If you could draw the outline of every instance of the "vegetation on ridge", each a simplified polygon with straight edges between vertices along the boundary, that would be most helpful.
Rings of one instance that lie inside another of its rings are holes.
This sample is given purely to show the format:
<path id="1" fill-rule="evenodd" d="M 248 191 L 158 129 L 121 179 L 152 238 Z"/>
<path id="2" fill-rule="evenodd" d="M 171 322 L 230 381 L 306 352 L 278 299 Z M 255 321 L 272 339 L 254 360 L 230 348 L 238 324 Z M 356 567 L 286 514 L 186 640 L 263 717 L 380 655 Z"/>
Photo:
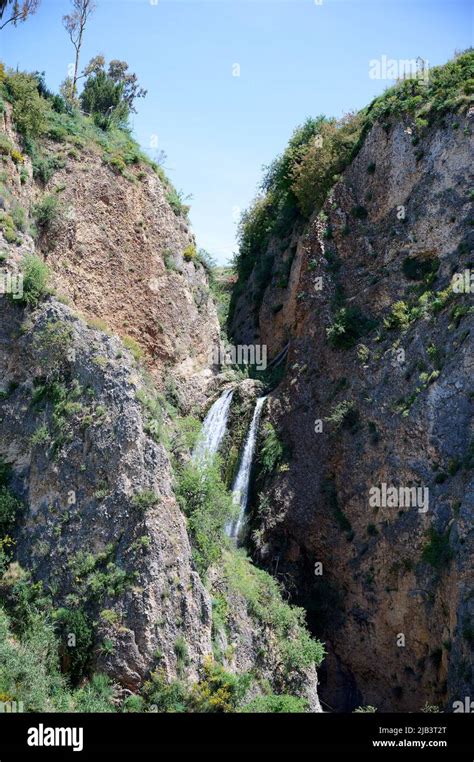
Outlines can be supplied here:
<path id="1" fill-rule="evenodd" d="M 418 132 L 422 132 L 449 110 L 465 111 L 473 100 L 474 52 L 470 49 L 442 66 L 430 69 L 428 82 L 415 78 L 403 80 L 388 89 L 367 107 L 358 112 L 348 114 L 339 120 L 322 116 L 311 118 L 295 130 L 284 152 L 266 169 L 257 199 L 242 216 L 239 229 L 240 248 L 233 262 L 238 281 L 232 295 L 229 314 L 230 324 L 239 297 L 243 292 L 250 276 L 254 271 L 254 307 L 258 310 L 273 267 L 274 252 L 270 244 L 277 246 L 276 239 L 287 241 L 293 227 L 298 224 L 302 225 L 316 212 L 321 209 L 329 191 L 345 168 L 358 153 L 370 128 L 378 121 L 389 131 L 391 117 L 410 116 L 415 122 Z M 354 211 L 355 215 L 362 214 L 361 207 Z"/>

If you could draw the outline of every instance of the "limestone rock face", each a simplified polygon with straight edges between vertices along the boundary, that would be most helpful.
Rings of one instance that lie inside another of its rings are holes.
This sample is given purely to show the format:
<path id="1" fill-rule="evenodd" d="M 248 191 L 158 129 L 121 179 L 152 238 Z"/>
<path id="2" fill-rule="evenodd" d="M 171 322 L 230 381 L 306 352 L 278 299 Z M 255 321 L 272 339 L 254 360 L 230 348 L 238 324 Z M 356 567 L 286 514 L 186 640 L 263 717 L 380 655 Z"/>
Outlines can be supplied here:
<path id="1" fill-rule="evenodd" d="M 178 678 L 190 685 L 203 676 L 203 668 L 215 651 L 217 638 L 227 638 L 230 672 L 253 671 L 256 677 L 252 695 L 261 693 L 259 674 L 278 691 L 305 697 L 311 711 L 320 711 L 314 667 L 283 674 L 273 647 L 276 638 L 271 625 L 248 613 L 245 595 L 230 594 L 221 567 L 209 570 L 215 589 L 223 588 L 233 606 L 225 632 L 217 634 L 213 614 L 213 586 L 196 569 L 185 516 L 175 499 L 172 467 L 162 430 L 170 421 L 170 401 L 183 414 L 207 404 L 207 397 L 219 395 L 223 381 L 212 366 L 213 348 L 220 342 L 219 327 L 205 269 L 194 256 L 194 240 L 184 220 L 173 213 L 163 181 L 148 167 L 131 166 L 126 176 L 114 173 L 95 146 L 82 146 L 79 152 L 67 143 L 48 147 L 60 155 L 62 166 L 44 186 L 34 180 L 28 157 L 20 167 L 9 155 L 2 160 L 3 176 L 0 187 L 0 210 L 8 215 L 22 211 L 25 222 L 10 241 L 0 227 L 2 270 L 10 275 L 24 268 L 24 254 L 42 255 L 53 272 L 55 292 L 32 307 L 0 294 L 0 465 L 10 467 L 9 489 L 24 505 L 12 531 L 16 558 L 0 581 L 0 596 L 10 596 L 12 581 L 27 573 L 33 584 L 41 583 L 55 613 L 65 608 L 86 618 L 93 632 L 93 648 L 88 669 L 109 675 L 119 689 L 137 692 L 154 671 L 170 681 Z M 32 227 L 35 204 L 49 196 L 60 199 L 60 214 L 40 236 Z M 248 421 L 259 385 L 248 380 L 235 395 Z M 0 135 L 5 132 L 11 145 L 20 148 L 7 105 L 0 119 Z M 150 421 L 150 399 L 155 417 Z M 144 351 L 138 362 L 137 347 Z"/>
<path id="2" fill-rule="evenodd" d="M 270 278 L 257 317 L 253 318 L 251 279 L 235 310 L 233 330 L 236 342 L 249 341 L 252 335 L 271 345 L 270 358 L 290 342 L 286 376 L 265 407 L 289 453 L 288 468 L 265 480 L 266 512 L 254 515 L 260 537 L 256 555 L 270 567 L 279 558 L 278 571 L 296 600 L 308 610 L 313 631 L 327 643 L 330 652 L 321 673 L 321 695 L 330 707 L 349 710 L 360 704 L 373 704 L 381 710 L 420 710 L 426 702 L 452 710 L 452 703 L 472 693 L 472 621 L 473 483 L 473 401 L 472 295 L 451 292 L 451 276 L 472 267 L 472 182 L 466 173 L 472 148 L 470 117 L 448 116 L 416 142 L 416 126 L 407 118 L 373 126 L 356 158 L 340 177 L 320 215 L 313 218 L 304 231 L 294 230 L 289 246 L 275 259 L 274 270 L 282 271 L 282 260 L 293 257 L 286 289 Z M 428 488 L 429 505 L 370 504 L 371 488 L 382 486 Z M 337 346 L 337 321 L 343 320 L 349 346 Z M 322 575 L 315 574 L 315 563 L 322 562 Z M 275 316 L 274 304 L 282 304 Z"/>
<path id="3" fill-rule="evenodd" d="M 195 676 L 204 656 L 211 652 L 211 601 L 197 573 L 193 570 L 185 520 L 172 494 L 170 465 L 166 451 L 145 432 L 141 405 L 136 396 L 141 384 L 134 361 L 119 340 L 87 327 L 69 308 L 53 301 L 36 311 L 18 340 L 20 309 L 2 304 L 0 365 L 3 385 L 13 390 L 1 403 L 2 432 L 0 459 L 10 464 L 15 474 L 16 490 L 26 505 L 17 540 L 17 560 L 53 591 L 58 602 L 79 605 L 74 596 L 79 589 L 98 620 L 98 647 L 102 637 L 115 643 L 112 654 L 97 653 L 98 665 L 130 688 L 136 688 L 161 652 L 160 665 L 170 677 L 176 675 L 175 640 L 182 638 L 188 643 L 190 674 Z M 59 372 L 70 401 L 64 413 L 59 413 L 58 400 L 38 399 L 38 390 Z M 113 611 L 113 616 L 101 619 L 101 610 Z M 141 506 L 140 497 L 148 493 L 153 496 Z M 39 440 L 38 431 L 46 432 Z"/>
<path id="4" fill-rule="evenodd" d="M 124 174 L 114 170 L 96 144 L 82 145 L 79 150 L 67 142 L 60 144 L 45 140 L 44 150 L 55 156 L 61 166 L 46 184 L 40 185 L 32 180 L 31 162 L 26 156 L 24 166 L 30 176 L 26 182 L 20 182 L 19 173 L 13 162 L 8 162 L 8 191 L 20 205 L 31 211 L 35 203 L 46 194 L 56 195 L 60 205 L 60 213 L 52 231 L 41 236 L 36 246 L 37 253 L 43 254 L 54 273 L 54 285 L 80 313 L 121 336 L 135 340 L 144 352 L 148 366 L 162 386 L 174 379 L 184 410 L 195 402 L 204 403 L 207 384 L 212 380 L 211 364 L 212 352 L 219 340 L 219 325 L 205 270 L 196 257 L 195 239 L 185 218 L 177 215 L 168 201 L 169 191 L 161 178 L 147 165 L 131 165 Z M 12 144 L 21 149 L 7 109 L 0 119 L 0 125 Z M 32 241 L 26 235 L 23 247 L 33 247 Z"/>

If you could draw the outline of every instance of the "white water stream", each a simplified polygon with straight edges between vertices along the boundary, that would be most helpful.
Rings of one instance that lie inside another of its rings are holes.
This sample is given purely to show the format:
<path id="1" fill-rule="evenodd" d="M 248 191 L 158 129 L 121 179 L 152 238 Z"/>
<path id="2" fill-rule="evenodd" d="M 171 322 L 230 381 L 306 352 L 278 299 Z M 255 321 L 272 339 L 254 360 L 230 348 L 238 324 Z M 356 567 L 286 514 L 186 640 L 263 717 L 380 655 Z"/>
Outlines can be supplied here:
<path id="1" fill-rule="evenodd" d="M 227 389 L 210 408 L 204 420 L 200 437 L 194 449 L 192 457 L 195 462 L 202 462 L 207 456 L 216 454 L 218 451 L 226 431 L 228 416 L 232 399 L 233 389 Z"/>
<path id="2" fill-rule="evenodd" d="M 232 488 L 235 503 L 239 506 L 239 512 L 238 517 L 227 526 L 226 532 L 229 537 L 237 542 L 244 522 L 248 498 L 252 465 L 261 414 L 266 397 L 257 398 L 252 420 L 247 436 L 237 475 Z"/>

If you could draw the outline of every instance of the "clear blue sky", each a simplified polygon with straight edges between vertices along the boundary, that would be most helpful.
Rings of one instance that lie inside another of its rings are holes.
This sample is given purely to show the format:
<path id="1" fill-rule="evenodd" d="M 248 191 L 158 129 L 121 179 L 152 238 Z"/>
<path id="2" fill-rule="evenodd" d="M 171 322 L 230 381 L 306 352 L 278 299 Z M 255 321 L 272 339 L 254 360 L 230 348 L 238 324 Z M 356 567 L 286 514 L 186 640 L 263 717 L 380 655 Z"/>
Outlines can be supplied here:
<path id="1" fill-rule="evenodd" d="M 138 102 L 138 114 L 133 117 L 134 133 L 144 149 L 150 150 L 152 135 L 158 136 L 158 147 L 167 153 L 165 168 L 176 187 L 192 195 L 191 218 L 199 246 L 206 248 L 222 263 L 235 251 L 236 214 L 251 202 L 261 177 L 261 168 L 282 151 L 293 129 L 308 116 L 324 113 L 335 116 L 365 105 L 391 83 L 369 79 L 369 61 L 385 55 L 397 59 L 423 57 L 432 65 L 443 63 L 457 50 L 472 45 L 472 17 L 468 0 L 323 0 L 321 6 L 312 0 L 157 0 L 98 0 L 98 8 L 88 24 L 82 55 L 82 65 L 96 54 L 127 60 L 148 92 L 146 99 Z M 69 8 L 69 0 L 43 0 L 39 12 L 23 25 L 0 32 L 0 59 L 10 66 L 45 71 L 49 86 L 55 90 L 66 75 L 73 51 L 60 20 Z M 233 64 L 240 64 L 240 77 L 233 76 Z"/>

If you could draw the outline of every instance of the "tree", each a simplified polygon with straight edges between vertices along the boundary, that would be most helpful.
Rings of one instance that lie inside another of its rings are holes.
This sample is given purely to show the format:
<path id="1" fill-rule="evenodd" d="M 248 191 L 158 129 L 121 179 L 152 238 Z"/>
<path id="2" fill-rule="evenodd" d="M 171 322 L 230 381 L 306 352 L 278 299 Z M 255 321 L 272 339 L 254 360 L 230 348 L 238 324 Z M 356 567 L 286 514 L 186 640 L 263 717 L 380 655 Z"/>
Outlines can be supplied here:
<path id="1" fill-rule="evenodd" d="M 89 17 L 96 8 L 96 3 L 92 0 L 72 0 L 73 12 L 63 17 L 63 25 L 68 33 L 75 50 L 74 72 L 72 77 L 71 90 L 71 99 L 74 100 L 76 96 L 80 54 L 82 45 L 85 28 Z"/>
<path id="2" fill-rule="evenodd" d="M 95 122 L 105 130 L 112 124 L 124 127 L 131 112 L 135 112 L 134 103 L 135 99 L 146 96 L 146 90 L 140 87 L 136 74 L 128 72 L 128 64 L 124 61 L 115 60 L 111 61 L 106 70 L 105 59 L 101 54 L 91 59 L 81 76 L 86 77 L 85 85 L 80 97 L 82 109 L 93 117 Z"/>
<path id="3" fill-rule="evenodd" d="M 0 0 L 0 21 L 3 19 L 4 13 L 8 6 L 11 6 L 8 17 L 0 26 L 0 31 L 11 22 L 15 26 L 19 23 L 26 21 L 27 17 L 34 14 L 37 10 L 40 4 L 40 0 L 24 0 L 21 2 L 18 0 Z"/>

